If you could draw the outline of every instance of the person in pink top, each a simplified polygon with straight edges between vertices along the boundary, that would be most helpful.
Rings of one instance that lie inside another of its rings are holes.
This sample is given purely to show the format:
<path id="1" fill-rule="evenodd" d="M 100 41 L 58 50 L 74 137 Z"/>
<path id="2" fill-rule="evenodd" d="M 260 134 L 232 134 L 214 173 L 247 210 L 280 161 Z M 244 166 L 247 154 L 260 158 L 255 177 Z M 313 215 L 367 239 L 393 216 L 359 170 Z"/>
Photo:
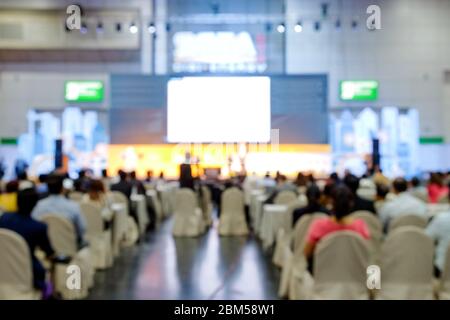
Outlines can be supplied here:
<path id="1" fill-rule="evenodd" d="M 341 185 L 334 188 L 332 196 L 333 200 L 333 208 L 331 217 L 318 218 L 312 222 L 308 230 L 306 243 L 304 249 L 304 254 L 309 262 L 311 272 L 312 259 L 316 245 L 324 237 L 334 232 L 346 230 L 353 231 L 359 234 L 366 239 L 370 239 L 370 232 L 364 220 L 360 219 L 355 219 L 349 216 L 354 200 L 353 195 L 349 188 L 343 185 Z"/>
<path id="2" fill-rule="evenodd" d="M 444 185 L 442 175 L 439 173 L 432 173 L 429 180 L 428 189 L 429 201 L 432 203 L 436 203 L 442 198 L 447 198 L 449 191 L 448 187 Z"/>

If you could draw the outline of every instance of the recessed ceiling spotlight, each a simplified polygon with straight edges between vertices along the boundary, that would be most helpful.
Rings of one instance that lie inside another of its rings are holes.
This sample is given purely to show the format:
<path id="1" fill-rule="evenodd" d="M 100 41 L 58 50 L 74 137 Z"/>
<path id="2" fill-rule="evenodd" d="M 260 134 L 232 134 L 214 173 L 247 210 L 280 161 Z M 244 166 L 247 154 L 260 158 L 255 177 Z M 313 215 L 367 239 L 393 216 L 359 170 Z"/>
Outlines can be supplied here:
<path id="1" fill-rule="evenodd" d="M 132 22 L 129 27 L 129 32 L 133 34 L 136 34 L 138 32 L 138 28 L 137 25 L 133 22 Z"/>
<path id="2" fill-rule="evenodd" d="M 277 27 L 277 31 L 280 33 L 284 33 L 286 30 L 285 24 L 284 23 L 280 23 Z"/>
<path id="3" fill-rule="evenodd" d="M 301 21 L 299 21 L 294 27 L 294 31 L 298 33 L 302 32 L 303 30 L 303 26 Z"/>
<path id="4" fill-rule="evenodd" d="M 147 28 L 149 33 L 152 34 L 156 33 L 156 27 L 154 23 L 149 23 L 148 28 Z"/>

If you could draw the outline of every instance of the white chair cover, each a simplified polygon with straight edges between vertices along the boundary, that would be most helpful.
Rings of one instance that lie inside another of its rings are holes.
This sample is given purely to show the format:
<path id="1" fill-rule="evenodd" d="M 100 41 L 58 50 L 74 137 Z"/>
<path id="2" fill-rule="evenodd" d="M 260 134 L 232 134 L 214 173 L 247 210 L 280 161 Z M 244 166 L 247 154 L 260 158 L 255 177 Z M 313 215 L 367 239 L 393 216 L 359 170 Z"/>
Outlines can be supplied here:
<path id="1" fill-rule="evenodd" d="M 415 215 L 404 215 L 394 218 L 389 224 L 389 232 L 391 232 L 397 228 L 399 227 L 408 226 L 415 226 L 422 229 L 426 228 L 428 221 L 422 217 Z"/>
<path id="2" fill-rule="evenodd" d="M 176 193 L 175 207 L 174 216 L 174 223 L 172 232 L 173 236 L 178 236 L 195 237 L 200 235 L 205 231 L 205 226 L 201 209 L 197 207 L 197 199 L 195 193 L 191 189 L 185 188 L 180 188 Z"/>
<path id="3" fill-rule="evenodd" d="M 205 223 L 208 227 L 212 225 L 212 211 L 213 213 L 212 197 L 210 189 L 206 186 L 202 186 L 201 188 L 202 192 L 202 200 L 201 198 L 202 211 Z"/>
<path id="4" fill-rule="evenodd" d="M 291 203 L 291 202 L 295 202 L 297 200 L 297 196 L 295 193 L 295 192 L 288 190 L 281 190 L 276 196 L 274 200 L 274 204 L 287 205 Z"/>
<path id="5" fill-rule="evenodd" d="M 369 292 L 366 285 L 367 277 L 366 272 L 369 265 L 369 249 L 367 241 L 354 231 L 338 231 L 327 236 L 319 242 L 315 251 L 314 260 L 314 282 L 311 299 L 369 299 Z"/>
<path id="6" fill-rule="evenodd" d="M 440 285 L 438 295 L 439 295 L 439 299 L 444 300 L 450 300 L 450 244 L 447 249 L 445 267 L 444 265 L 444 270 L 442 270 Z"/>
<path id="7" fill-rule="evenodd" d="M 314 219 L 326 217 L 327 215 L 318 211 L 317 213 L 304 215 L 296 223 L 292 234 L 290 243 L 283 249 L 284 253 L 284 260 L 282 268 L 280 285 L 278 293 L 280 297 L 288 297 L 293 300 L 302 298 L 302 293 L 298 291 L 303 285 L 306 280 L 309 284 L 310 280 L 305 272 L 307 265 L 303 251 L 305 245 L 307 233 L 310 225 Z"/>
<path id="8" fill-rule="evenodd" d="M 73 191 L 71 192 L 70 192 L 68 196 L 69 198 L 70 199 L 74 201 L 79 202 L 81 201 L 83 197 L 83 193 L 77 191 Z"/>
<path id="9" fill-rule="evenodd" d="M 127 214 L 129 214 L 128 206 L 129 202 L 126 196 L 122 193 L 118 191 L 110 191 L 106 193 L 107 198 L 110 203 L 118 203 L 125 204 L 127 209 Z"/>
<path id="10" fill-rule="evenodd" d="M 114 257 L 119 256 L 121 247 L 127 238 L 128 234 L 128 226 L 129 222 L 128 221 L 130 217 L 128 215 L 128 207 L 126 204 L 118 203 L 113 203 L 110 207 L 113 213 L 112 238 L 112 248 Z M 137 241 L 139 235 L 138 235 L 137 226 L 134 236 L 134 242 Z"/>
<path id="11" fill-rule="evenodd" d="M 376 262 L 378 258 L 381 248 L 381 244 L 383 236 L 383 227 L 381 221 L 372 213 L 368 211 L 360 210 L 352 213 L 351 216 L 355 219 L 360 219 L 364 220 L 367 225 L 369 229 L 370 234 L 370 238 L 369 242 L 371 255 L 371 262 Z"/>
<path id="12" fill-rule="evenodd" d="M 376 197 L 376 188 L 369 188 L 365 187 L 361 188 L 360 186 L 357 191 L 357 195 L 362 198 L 370 201 L 374 201 Z"/>
<path id="13" fill-rule="evenodd" d="M 0 300 L 23 300 L 40 299 L 40 293 L 34 289 L 33 284 L 32 264 L 30 252 L 25 240 L 19 235 L 12 231 L 0 228 Z"/>
<path id="14" fill-rule="evenodd" d="M 104 221 L 102 217 L 102 206 L 92 203 L 81 202 L 80 207 L 81 211 L 85 218 L 87 223 L 87 232 L 86 237 L 90 244 L 95 262 L 94 264 L 97 269 L 104 269 L 112 266 L 113 261 L 112 246 L 112 236 L 111 229 L 107 230 L 104 230 Z"/>
<path id="15" fill-rule="evenodd" d="M 124 227 L 125 233 L 120 240 L 113 236 L 114 245 L 113 245 L 115 257 L 118 253 L 118 249 L 117 246 L 118 242 L 123 246 L 130 246 L 136 243 L 139 238 L 141 229 L 136 224 L 135 220 L 130 216 L 129 209 L 129 202 L 127 198 L 123 193 L 116 191 L 111 191 L 107 193 L 107 197 L 108 201 L 114 205 L 118 204 L 122 205 L 120 212 L 126 212 L 125 217 L 121 216 L 120 219 L 120 224 L 125 223 Z"/>
<path id="16" fill-rule="evenodd" d="M 382 247 L 381 262 L 381 289 L 377 297 L 381 299 L 397 299 L 401 300 L 414 299 L 433 299 L 433 265 L 434 247 L 433 240 L 426 235 L 423 230 L 413 226 L 398 227 L 388 235 Z"/>
<path id="17" fill-rule="evenodd" d="M 245 201 L 243 192 L 237 188 L 233 187 L 226 190 L 222 193 L 221 200 L 221 212 L 219 222 L 219 234 L 222 236 L 243 236 L 248 234 L 249 232 L 247 224 L 245 217 Z"/>
<path id="18" fill-rule="evenodd" d="M 285 248 L 292 246 L 291 245 L 293 234 L 292 222 L 293 218 L 293 210 L 304 207 L 307 203 L 299 199 L 290 203 L 287 207 L 286 216 L 287 218 L 284 226 L 278 230 L 276 237 L 275 247 L 272 261 L 275 265 L 282 268 L 286 260 L 286 252 Z"/>
<path id="19" fill-rule="evenodd" d="M 76 234 L 73 224 L 69 221 L 55 214 L 49 214 L 41 217 L 41 220 L 48 225 L 49 238 L 53 248 L 58 255 L 63 255 L 73 257 L 67 266 L 64 264 L 56 264 L 54 278 L 55 291 L 60 293 L 64 299 L 82 299 L 87 297 L 89 288 L 93 287 L 93 279 L 95 271 L 94 267 L 92 254 L 90 248 L 86 247 L 78 251 L 77 246 Z M 69 275 L 66 273 L 68 265 L 74 265 L 79 266 L 81 271 L 81 289 L 69 289 L 66 284 Z"/>

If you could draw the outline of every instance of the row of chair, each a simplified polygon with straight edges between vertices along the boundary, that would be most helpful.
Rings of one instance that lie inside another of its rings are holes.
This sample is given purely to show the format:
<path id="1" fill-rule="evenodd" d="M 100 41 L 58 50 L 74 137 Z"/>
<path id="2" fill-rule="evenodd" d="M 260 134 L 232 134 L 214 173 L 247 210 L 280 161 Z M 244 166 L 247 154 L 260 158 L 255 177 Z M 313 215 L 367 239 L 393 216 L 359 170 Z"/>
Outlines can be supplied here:
<path id="1" fill-rule="evenodd" d="M 382 242 L 383 235 L 381 223 L 372 213 L 362 211 L 353 213 L 353 217 L 365 220 L 370 230 L 372 238 L 368 241 L 363 239 L 358 235 L 351 232 L 337 232 L 330 235 L 321 241 L 316 248 L 314 259 L 314 278 L 306 270 L 307 263 L 303 254 L 307 231 L 310 225 L 315 219 L 325 217 L 323 213 L 318 213 L 304 216 L 298 221 L 291 235 L 290 242 L 283 247 L 276 248 L 273 262 L 282 268 L 279 290 L 279 296 L 294 299 L 309 299 L 314 298 L 347 299 L 371 298 L 390 299 L 416 299 L 449 298 L 450 276 L 450 261 L 447 262 L 447 267 L 440 281 L 433 280 L 433 267 L 434 245 L 433 240 L 424 233 L 423 229 L 426 225 L 426 221 L 415 216 L 405 216 L 392 221 L 387 238 Z M 368 290 L 366 285 L 367 275 L 367 268 L 371 265 L 379 265 L 381 272 L 381 290 Z"/>
<path id="2" fill-rule="evenodd" d="M 175 199 L 173 235 L 179 237 L 183 236 L 192 237 L 198 236 L 204 233 L 207 227 L 212 224 L 212 215 L 213 207 L 211 197 L 211 193 L 208 187 L 202 185 L 202 195 L 199 199 L 192 189 L 184 188 L 180 189 L 176 192 Z M 249 232 L 245 218 L 245 210 L 244 195 L 242 191 L 236 188 L 229 188 L 223 192 L 221 199 L 221 211 L 219 225 L 219 234 L 224 236 L 231 235 L 241 236 L 249 234 Z"/>
<path id="3" fill-rule="evenodd" d="M 139 230 L 134 221 L 130 216 L 128 210 L 128 199 L 122 194 L 118 192 L 108 192 L 107 196 L 113 213 L 112 227 L 105 230 L 102 212 L 105 208 L 93 203 L 81 201 L 77 194 L 70 196 L 79 203 L 81 211 L 87 223 L 86 240 L 90 244 L 79 249 L 74 225 L 69 221 L 53 213 L 46 214 L 42 219 L 48 226 L 49 238 L 57 256 L 70 257 L 63 262 L 56 263 L 53 267 L 44 259 L 42 261 L 51 275 L 56 292 L 60 294 L 63 299 L 79 299 L 86 298 L 89 291 L 94 285 L 94 274 L 97 269 L 104 269 L 113 265 L 114 258 L 120 254 L 121 247 L 134 244 L 139 236 Z M 0 252 L 2 252 L 2 259 L 0 259 L 0 299 L 37 299 L 41 296 L 33 287 L 31 261 L 29 249 L 25 241 L 18 235 L 8 230 L 0 230 Z M 80 287 L 67 285 L 71 278 L 71 266 L 80 271 Z M 43 253 L 37 252 L 37 256 L 43 258 Z M 138 220 L 143 218 L 138 215 Z"/>

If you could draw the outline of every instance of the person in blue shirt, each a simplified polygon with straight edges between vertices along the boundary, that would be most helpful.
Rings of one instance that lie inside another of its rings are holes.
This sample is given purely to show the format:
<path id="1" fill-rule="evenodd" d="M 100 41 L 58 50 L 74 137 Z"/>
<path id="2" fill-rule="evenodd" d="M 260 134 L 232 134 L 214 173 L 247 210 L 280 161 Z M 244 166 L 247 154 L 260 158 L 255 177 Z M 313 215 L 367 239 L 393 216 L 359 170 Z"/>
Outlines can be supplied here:
<path id="1" fill-rule="evenodd" d="M 63 194 L 63 177 L 58 175 L 50 175 L 47 180 L 47 184 L 49 196 L 39 201 L 34 209 L 31 216 L 37 220 L 40 220 L 42 216 L 49 214 L 57 215 L 68 220 L 73 223 L 76 233 L 79 247 L 81 247 L 85 244 L 84 237 L 86 230 L 86 222 L 81 212 L 80 206 L 74 201 L 66 198 Z"/>
<path id="2" fill-rule="evenodd" d="M 18 197 L 18 213 L 6 213 L 0 217 L 0 228 L 4 228 L 15 232 L 24 238 L 30 250 L 32 262 L 33 276 L 33 283 L 35 288 L 44 291 L 47 289 L 46 276 L 46 271 L 35 255 L 35 249 L 40 248 L 50 260 L 54 255 L 54 251 L 49 240 L 47 230 L 47 225 L 35 220 L 31 217 L 31 213 L 38 200 L 38 194 L 34 188 L 19 190 Z"/>

